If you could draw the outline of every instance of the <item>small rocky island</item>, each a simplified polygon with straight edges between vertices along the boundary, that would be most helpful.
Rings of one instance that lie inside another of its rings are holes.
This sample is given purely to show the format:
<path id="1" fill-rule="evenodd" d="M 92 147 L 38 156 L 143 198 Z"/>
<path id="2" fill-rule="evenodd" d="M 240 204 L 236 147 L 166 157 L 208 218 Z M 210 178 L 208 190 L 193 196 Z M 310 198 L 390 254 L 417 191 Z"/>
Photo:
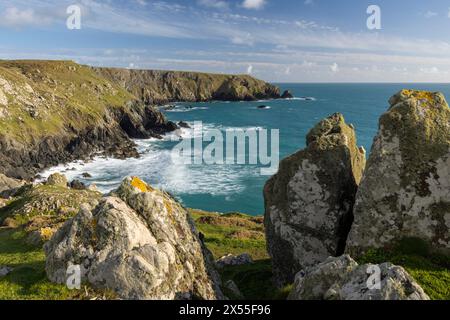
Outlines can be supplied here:
<path id="1" fill-rule="evenodd" d="M 0 65 L 0 285 L 0 299 L 22 298 L 31 299 L 219 299 L 235 298 L 310 300 L 410 300 L 449 299 L 450 155 L 450 110 L 442 93 L 404 90 L 393 96 L 388 109 L 382 116 L 372 150 L 366 162 L 366 151 L 358 146 L 354 125 L 346 123 L 344 115 L 336 113 L 320 121 L 306 136 L 306 148 L 282 160 L 278 173 L 269 180 L 263 190 L 266 210 L 264 217 L 252 217 L 239 213 L 219 214 L 184 208 L 172 195 L 151 186 L 137 177 L 125 178 L 119 188 L 106 195 L 101 194 L 94 185 L 87 186 L 77 181 L 68 181 L 62 174 L 54 174 L 42 183 L 30 183 L 36 173 L 49 166 L 73 159 L 82 159 L 98 152 L 125 158 L 137 155 L 132 138 L 158 137 L 183 125 L 170 122 L 153 105 L 177 101 L 248 100 L 290 97 L 274 86 L 247 76 L 212 75 L 196 73 L 93 68 L 69 62 L 3 61 Z M 80 266 L 83 288 L 71 291 L 65 288 L 69 266 Z M 379 270 L 380 282 L 371 282 L 371 270 Z M 13 279 L 25 279 L 29 285 L 21 287 Z"/>

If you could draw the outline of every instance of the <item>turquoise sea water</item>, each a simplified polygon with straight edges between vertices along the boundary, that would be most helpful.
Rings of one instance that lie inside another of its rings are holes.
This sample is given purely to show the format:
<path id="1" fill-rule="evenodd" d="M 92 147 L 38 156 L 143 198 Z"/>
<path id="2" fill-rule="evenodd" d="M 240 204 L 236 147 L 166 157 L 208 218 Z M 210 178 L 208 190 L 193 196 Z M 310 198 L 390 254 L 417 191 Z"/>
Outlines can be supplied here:
<path id="1" fill-rule="evenodd" d="M 175 109 L 165 113 L 170 120 L 187 122 L 202 121 L 205 129 L 255 128 L 280 129 L 280 154 L 283 158 L 305 147 L 305 136 L 312 127 L 323 118 L 336 112 L 343 113 L 348 123 L 354 124 L 357 132 L 358 144 L 364 146 L 369 153 L 373 138 L 377 131 L 379 116 L 387 110 L 389 98 L 395 93 L 404 88 L 440 91 L 450 98 L 450 84 L 416 84 L 412 85 L 392 84 L 277 84 L 282 90 L 289 89 L 297 98 L 306 97 L 314 97 L 311 101 L 297 99 L 249 102 L 178 103 Z M 76 162 L 48 170 L 44 175 L 57 171 L 63 171 L 71 179 L 77 178 L 87 183 L 96 183 L 104 192 L 115 188 L 126 175 L 138 175 L 150 183 L 173 194 L 186 206 L 210 211 L 225 212 L 237 211 L 255 215 L 263 214 L 264 210 L 262 191 L 265 183 L 269 177 L 260 175 L 260 167 L 253 165 L 192 165 L 176 164 L 171 161 L 170 151 L 176 143 L 168 136 L 163 141 L 147 140 L 137 142 L 142 155 L 140 159 L 121 160 L 97 158 L 94 162 L 86 163 Z M 81 178 L 82 172 L 88 172 L 94 177 L 87 179 Z M 257 109 L 261 105 L 267 105 L 271 109 Z M 184 131 L 183 136 L 190 136 Z"/>

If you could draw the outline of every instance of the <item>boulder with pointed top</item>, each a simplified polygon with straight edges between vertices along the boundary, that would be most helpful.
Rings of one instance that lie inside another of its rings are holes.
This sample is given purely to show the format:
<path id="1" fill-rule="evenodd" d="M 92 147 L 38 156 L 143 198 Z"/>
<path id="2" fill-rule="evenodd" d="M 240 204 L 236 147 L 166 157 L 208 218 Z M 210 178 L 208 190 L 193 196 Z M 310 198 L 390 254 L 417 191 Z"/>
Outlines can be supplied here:
<path id="1" fill-rule="evenodd" d="M 365 166 L 365 151 L 357 147 L 354 127 L 346 124 L 342 114 L 335 114 L 323 120 L 312 129 L 307 137 L 307 148 L 281 161 L 278 173 L 269 180 L 264 189 L 265 203 L 265 222 L 268 250 L 272 258 L 275 278 L 279 285 L 293 282 L 295 274 L 304 268 L 324 261 L 327 257 L 340 255 L 344 252 L 346 238 L 352 222 L 352 212 L 355 195 Z"/>

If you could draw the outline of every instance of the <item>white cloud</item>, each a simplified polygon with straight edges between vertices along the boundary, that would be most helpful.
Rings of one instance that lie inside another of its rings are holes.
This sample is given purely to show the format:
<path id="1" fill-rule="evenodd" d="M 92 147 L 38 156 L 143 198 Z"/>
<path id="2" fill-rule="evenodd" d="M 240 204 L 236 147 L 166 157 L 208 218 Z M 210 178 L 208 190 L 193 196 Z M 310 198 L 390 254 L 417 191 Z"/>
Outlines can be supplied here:
<path id="1" fill-rule="evenodd" d="M 336 62 L 334 63 L 330 66 L 330 70 L 334 73 L 340 72 L 339 71 L 339 67 L 337 63 Z"/>
<path id="2" fill-rule="evenodd" d="M 420 72 L 428 74 L 438 74 L 440 72 L 439 68 L 435 67 L 429 67 L 431 68 L 424 67 L 419 69 L 420 71 Z"/>
<path id="3" fill-rule="evenodd" d="M 3 13 L 0 17 L 0 25 L 11 27 L 36 26 L 41 26 L 50 24 L 53 20 L 51 15 L 46 15 L 38 13 L 34 10 L 30 8 L 24 9 L 20 9 L 16 7 L 8 7 Z"/>
<path id="4" fill-rule="evenodd" d="M 266 0 L 244 0 L 242 6 L 247 9 L 253 9 L 258 10 L 263 8 L 266 4 Z"/>
<path id="5" fill-rule="evenodd" d="M 424 14 L 425 18 L 429 19 L 434 17 L 438 15 L 438 13 L 432 11 L 428 11 Z"/>
<path id="6" fill-rule="evenodd" d="M 224 10 L 229 9 L 229 3 L 225 1 L 219 0 L 198 0 L 197 2 L 199 5 L 211 8 L 219 9 L 220 10 Z"/>

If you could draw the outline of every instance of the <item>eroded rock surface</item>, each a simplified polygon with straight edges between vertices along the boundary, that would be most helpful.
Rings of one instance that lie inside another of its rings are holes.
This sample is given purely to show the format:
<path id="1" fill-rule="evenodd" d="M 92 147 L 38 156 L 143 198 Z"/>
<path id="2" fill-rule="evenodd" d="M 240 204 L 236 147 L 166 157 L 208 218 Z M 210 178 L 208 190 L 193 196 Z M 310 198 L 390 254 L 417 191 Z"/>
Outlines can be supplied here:
<path id="1" fill-rule="evenodd" d="M 88 282 L 96 288 L 113 290 L 123 299 L 220 299 L 224 298 L 219 287 L 220 279 L 213 266 L 212 257 L 200 240 L 197 232 L 186 210 L 167 194 L 152 188 L 137 178 L 127 178 L 118 189 L 109 196 L 102 199 L 96 207 L 84 206 L 77 216 L 65 224 L 45 247 L 47 257 L 46 270 L 50 280 L 59 283 L 66 283 L 66 269 L 72 265 L 81 265 L 83 280 Z"/>
<path id="2" fill-rule="evenodd" d="M 358 265 L 349 255 L 344 255 L 336 258 L 331 257 L 322 263 L 298 273 L 296 276 L 294 287 L 289 297 L 290 300 L 429 300 L 428 296 L 423 290 L 405 270 L 401 267 L 386 263 L 378 265 L 367 264 L 365 265 Z"/>
<path id="3" fill-rule="evenodd" d="M 354 256 L 358 256 L 369 248 L 378 248 L 390 245 L 404 238 L 416 237 L 426 241 L 435 247 L 448 251 L 450 246 L 450 110 L 442 93 L 404 90 L 390 99 L 391 108 L 380 118 L 379 131 L 374 142 L 364 177 L 357 194 L 354 212 L 355 219 L 348 241 L 348 252 Z"/>
<path id="4" fill-rule="evenodd" d="M 272 256 L 274 274 L 278 284 L 292 283 L 295 275 L 298 271 L 323 261 L 328 257 L 343 254 L 345 242 L 352 220 L 352 210 L 357 187 L 362 175 L 365 164 L 365 150 L 357 147 L 355 133 L 353 127 L 345 123 L 344 117 L 340 114 L 335 114 L 320 122 L 307 136 L 307 148 L 283 160 L 278 173 L 268 181 L 264 189 L 265 203 L 265 223 L 269 254 Z"/>

